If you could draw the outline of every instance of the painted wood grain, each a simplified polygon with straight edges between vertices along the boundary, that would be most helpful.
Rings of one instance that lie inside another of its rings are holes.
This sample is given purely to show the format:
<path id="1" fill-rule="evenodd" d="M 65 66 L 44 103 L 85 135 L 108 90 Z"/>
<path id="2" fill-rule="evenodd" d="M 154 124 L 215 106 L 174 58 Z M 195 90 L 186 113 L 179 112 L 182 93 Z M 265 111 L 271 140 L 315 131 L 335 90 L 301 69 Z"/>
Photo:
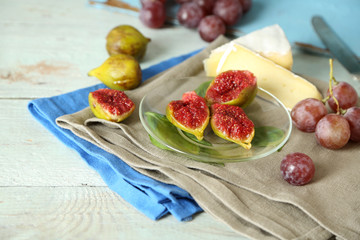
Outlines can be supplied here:
<path id="1" fill-rule="evenodd" d="M 106 187 L 7 187 L 0 187 L 0 239 L 122 239 L 131 240 L 146 239 L 150 240 L 161 239 L 167 240 L 182 239 L 194 240 L 203 239 L 244 239 L 222 223 L 215 220 L 205 213 L 198 214 L 192 222 L 179 222 L 173 217 L 169 215 L 159 221 L 152 221 L 140 213 Z"/>
<path id="2" fill-rule="evenodd" d="M 83 185 L 100 186 L 105 186 L 105 184 L 96 172 L 87 165 L 74 150 L 69 149 L 31 116 L 27 109 L 28 100 L 0 100 L 0 167 L 1 171 L 0 178 L 0 186 L 79 186 Z"/>
<path id="3" fill-rule="evenodd" d="M 57 95 L 99 83 L 99 80 L 86 76 L 89 70 L 99 65 L 108 57 L 105 47 L 105 36 L 114 27 L 121 24 L 130 24 L 137 28 L 146 36 L 151 38 L 145 58 L 140 62 L 143 69 L 170 58 L 205 47 L 208 44 L 201 40 L 196 31 L 182 27 L 155 30 L 144 27 L 138 18 L 118 13 L 89 7 L 86 0 L 75 1 L 67 0 L 58 1 L 36 0 L 0 0 L 0 189 L 0 239 L 164 239 L 225 239 L 244 239 L 226 226 L 204 213 L 198 214 L 192 222 L 180 223 L 170 215 L 157 222 L 150 220 L 110 190 L 95 171 L 88 166 L 75 151 L 68 148 L 31 117 L 27 109 L 28 100 L 32 99 Z M 294 71 L 306 75 L 327 81 L 328 77 L 327 59 L 313 56 L 308 56 L 294 52 Z M 337 79 L 354 83 L 360 93 L 359 82 L 353 82 L 348 74 L 339 63 L 335 62 L 335 75 Z"/>
<path id="4" fill-rule="evenodd" d="M 146 36 L 151 38 L 145 58 L 140 62 L 142 69 L 146 68 L 169 58 L 177 56 L 202 48 L 207 45 L 193 30 L 181 27 L 175 28 L 165 28 L 160 31 L 144 27 L 137 17 L 95 8 L 88 6 L 86 0 L 78 1 L 67 0 L 56 2 L 43 0 L 19 1 L 3 0 L 0 3 L 0 27 L 1 31 L 0 44 L 0 97 L 6 98 L 25 97 L 32 98 L 52 96 L 96 84 L 99 80 L 87 76 L 88 71 L 104 62 L 108 56 L 105 47 L 106 42 L 105 37 L 110 30 L 119 24 L 130 24 L 138 29 Z M 187 44 L 183 43 L 182 39 L 187 39 Z"/>

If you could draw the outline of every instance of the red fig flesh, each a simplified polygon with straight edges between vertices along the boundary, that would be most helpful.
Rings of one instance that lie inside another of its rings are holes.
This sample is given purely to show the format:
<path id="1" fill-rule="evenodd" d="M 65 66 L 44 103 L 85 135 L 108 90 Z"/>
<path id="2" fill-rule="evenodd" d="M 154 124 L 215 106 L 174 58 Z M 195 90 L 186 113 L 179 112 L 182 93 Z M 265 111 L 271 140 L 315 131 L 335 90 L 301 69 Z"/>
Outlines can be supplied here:
<path id="1" fill-rule="evenodd" d="M 255 76 L 250 71 L 244 70 L 228 70 L 216 76 L 214 80 L 210 84 L 206 92 L 205 98 L 209 105 L 216 103 L 241 106 L 241 107 L 245 107 L 251 103 L 255 97 L 257 92 L 257 80 Z"/>
<path id="2" fill-rule="evenodd" d="M 211 107 L 211 126 L 215 134 L 224 139 L 234 142 L 247 149 L 251 149 L 251 142 L 253 138 L 255 133 L 254 126 L 253 122 L 249 119 L 241 107 L 223 104 L 214 103 Z"/>
<path id="3" fill-rule="evenodd" d="M 205 99 L 197 95 L 194 91 L 183 93 L 182 100 L 178 100 L 172 101 L 167 105 L 166 111 L 166 115 L 169 121 L 177 127 L 184 131 L 192 134 L 196 136 L 198 140 L 203 140 L 203 133 L 205 129 L 209 122 L 210 111 L 206 103 Z"/>
<path id="4" fill-rule="evenodd" d="M 123 91 L 111 89 L 100 89 L 89 93 L 89 104 L 92 111 L 96 117 L 107 120 L 115 122 L 120 122 L 130 116 L 135 109 L 135 104 Z"/>

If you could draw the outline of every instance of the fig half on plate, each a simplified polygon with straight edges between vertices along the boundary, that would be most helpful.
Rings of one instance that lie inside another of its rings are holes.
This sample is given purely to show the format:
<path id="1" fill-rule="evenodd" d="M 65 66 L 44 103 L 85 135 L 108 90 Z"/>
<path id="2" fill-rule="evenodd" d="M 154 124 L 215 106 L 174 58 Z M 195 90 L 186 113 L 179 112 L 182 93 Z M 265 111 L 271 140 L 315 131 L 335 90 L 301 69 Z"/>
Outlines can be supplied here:
<path id="1" fill-rule="evenodd" d="M 252 102 L 255 97 L 257 93 L 257 80 L 255 76 L 250 71 L 244 70 L 228 70 L 216 76 L 209 86 L 206 92 L 205 96 L 206 102 L 210 105 L 217 103 L 240 106 L 241 107 L 246 107 Z"/>
<path id="2" fill-rule="evenodd" d="M 251 149 L 251 142 L 254 137 L 255 133 L 254 123 L 249 119 L 241 107 L 223 104 L 216 103 L 211 106 L 211 126 L 215 134 L 220 137 L 227 140 L 238 144 L 246 149 Z"/>
<path id="3" fill-rule="evenodd" d="M 210 111 L 206 103 L 205 99 L 199 96 L 194 91 L 190 91 L 184 93 L 181 100 L 176 100 L 172 101 L 167 105 L 166 112 L 166 116 L 171 123 L 180 129 L 191 134 L 195 135 L 198 140 L 202 140 L 204 131 L 207 126 L 209 122 L 210 115 Z"/>

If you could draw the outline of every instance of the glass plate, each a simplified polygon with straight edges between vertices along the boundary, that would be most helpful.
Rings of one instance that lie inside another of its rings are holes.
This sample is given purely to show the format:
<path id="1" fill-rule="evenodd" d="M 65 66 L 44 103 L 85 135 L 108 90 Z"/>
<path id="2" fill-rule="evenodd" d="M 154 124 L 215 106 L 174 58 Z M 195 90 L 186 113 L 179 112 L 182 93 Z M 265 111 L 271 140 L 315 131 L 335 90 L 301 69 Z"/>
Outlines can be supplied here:
<path id="1" fill-rule="evenodd" d="M 285 144 L 289 137 L 292 129 L 292 123 L 290 115 L 285 106 L 274 96 L 268 92 L 260 88 L 253 102 L 243 110 L 253 122 L 255 126 L 255 135 L 253 140 L 251 149 L 247 150 L 239 145 L 223 139 L 214 134 L 209 123 L 204 133 L 204 140 L 199 141 L 192 135 L 182 131 L 171 124 L 166 118 L 166 107 L 169 102 L 175 100 L 180 100 L 184 92 L 201 89 L 204 90 L 207 83 L 213 79 L 208 77 L 187 77 L 189 78 L 173 79 L 168 81 L 147 94 L 140 102 L 139 113 L 141 123 L 149 134 L 154 145 L 164 149 L 175 151 L 197 161 L 218 163 L 235 162 L 252 160 L 264 157 L 278 150 Z"/>

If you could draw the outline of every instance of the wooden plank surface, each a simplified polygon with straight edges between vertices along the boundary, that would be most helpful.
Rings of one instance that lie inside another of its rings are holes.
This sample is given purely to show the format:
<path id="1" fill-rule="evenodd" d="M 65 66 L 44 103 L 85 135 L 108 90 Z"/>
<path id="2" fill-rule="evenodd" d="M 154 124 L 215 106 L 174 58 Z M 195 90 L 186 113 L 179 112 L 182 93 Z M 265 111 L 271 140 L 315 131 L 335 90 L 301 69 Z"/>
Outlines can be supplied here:
<path id="1" fill-rule="evenodd" d="M 131 24 L 152 39 L 145 58 L 140 64 L 143 69 L 172 57 L 184 54 L 206 46 L 195 31 L 182 27 L 157 30 L 145 28 L 136 17 L 89 7 L 86 0 L 76 1 L 67 0 L 57 1 L 35 0 L 0 0 L 0 7 L 0 197 L 0 239 L 190 239 L 246 239 L 205 213 L 198 214 L 192 222 L 180 223 L 170 215 L 159 221 L 150 220 L 110 190 L 96 172 L 87 165 L 76 152 L 68 148 L 52 135 L 28 113 L 27 104 L 32 99 L 57 95 L 99 83 L 97 79 L 88 77 L 86 72 L 102 63 L 108 56 L 105 49 L 105 37 L 108 31 L 119 24 Z M 313 56 L 308 56 L 294 52 L 294 71 L 321 79 L 328 79 L 327 63 L 327 59 Z M 359 82 L 354 83 L 339 63 L 335 62 L 335 72 L 338 78 L 356 84 L 356 89 L 360 92 Z"/>
<path id="2" fill-rule="evenodd" d="M 166 240 L 181 239 L 212 239 L 244 239 L 223 224 L 204 214 L 195 215 L 195 220 L 188 222 L 178 222 L 173 216 L 167 216 L 159 221 L 152 221 L 137 211 L 106 187 L 86 187 L 0 187 L 1 194 L 0 201 L 0 233 L 1 239 L 117 239 L 135 240 L 142 239 L 162 239 Z"/>
<path id="3" fill-rule="evenodd" d="M 27 109 L 27 104 L 32 99 L 57 95 L 99 83 L 97 79 L 88 77 L 86 72 L 102 63 L 108 56 L 105 49 L 105 36 L 110 29 L 120 24 L 130 23 L 152 38 L 145 59 L 140 63 L 143 69 L 164 60 L 207 46 L 193 31 L 185 28 L 155 30 L 144 28 L 137 18 L 117 13 L 88 7 L 86 0 L 78 1 L 14 0 L 1 0 L 0 5 L 0 168 L 0 239 L 163 239 L 244 239 L 223 224 L 204 213 L 197 215 L 193 221 L 184 223 L 180 222 L 170 215 L 158 221 L 152 221 L 108 188 L 99 175 L 84 162 L 76 152 L 68 148 L 52 135 L 31 116 Z M 180 44 L 178 40 L 184 37 L 191 40 L 188 45 Z"/>
<path id="4" fill-rule="evenodd" d="M 154 221 L 149 219 L 120 197 L 109 189 L 97 173 L 88 166 L 75 151 L 71 150 L 50 134 L 26 112 L 27 100 L 2 100 L 0 102 L 0 113 L 8 112 L 0 116 L 0 229 L 0 239 L 160 239 L 226 239 L 244 239 L 225 225 L 215 220 L 205 213 L 198 214 L 192 222 L 179 222 L 173 217 L 169 215 L 159 221 Z"/>
<path id="5" fill-rule="evenodd" d="M 0 100 L 0 112 L 5 113 L 0 116 L 0 166 L 2 173 L 0 176 L 0 186 L 80 186 L 84 185 L 99 186 L 105 186 L 99 175 L 84 162 L 76 152 L 68 148 L 50 133 L 27 112 L 27 108 L 28 100 Z"/>
<path id="6" fill-rule="evenodd" d="M 34 98 L 38 97 L 51 96 L 99 83 L 98 79 L 87 77 L 88 71 L 100 65 L 108 56 L 105 47 L 107 33 L 114 27 L 121 24 L 130 24 L 140 30 L 143 34 L 151 39 L 145 58 L 140 62 L 143 69 L 172 57 L 184 54 L 204 47 L 208 44 L 201 40 L 195 30 L 184 28 L 165 28 L 160 30 L 145 28 L 138 18 L 131 16 L 95 8 L 88 6 L 87 0 L 75 1 L 67 0 L 59 1 L 33 0 L 29 1 L 23 0 L 1 0 L 0 5 L 0 27 L 1 31 L 0 44 L 0 78 L 2 85 L 0 89 L 0 97 L 12 98 L 19 97 L 27 97 Z M 181 39 L 187 39 L 186 44 Z"/>

